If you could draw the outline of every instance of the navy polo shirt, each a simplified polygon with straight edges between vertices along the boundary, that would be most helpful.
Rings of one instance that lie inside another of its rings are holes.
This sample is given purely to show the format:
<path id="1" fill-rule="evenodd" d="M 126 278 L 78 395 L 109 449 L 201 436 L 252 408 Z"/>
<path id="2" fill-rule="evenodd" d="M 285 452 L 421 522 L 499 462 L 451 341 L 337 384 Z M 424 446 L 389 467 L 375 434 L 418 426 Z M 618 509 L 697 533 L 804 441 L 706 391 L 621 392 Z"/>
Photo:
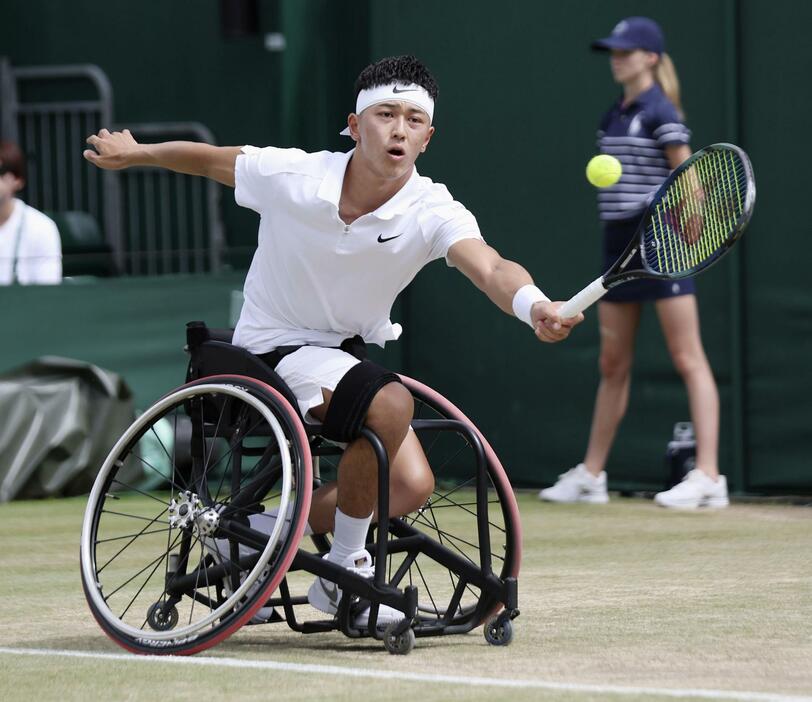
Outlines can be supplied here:
<path id="1" fill-rule="evenodd" d="M 618 158 L 622 165 L 622 176 L 616 185 L 600 189 L 598 193 L 599 216 L 602 221 L 615 221 L 633 219 L 643 212 L 653 194 L 669 174 L 671 169 L 665 156 L 664 147 L 672 145 L 689 143 L 691 132 L 683 123 L 676 109 L 656 82 L 651 88 L 640 94 L 630 105 L 622 106 L 622 98 L 617 101 L 601 120 L 597 135 L 598 151 Z"/>

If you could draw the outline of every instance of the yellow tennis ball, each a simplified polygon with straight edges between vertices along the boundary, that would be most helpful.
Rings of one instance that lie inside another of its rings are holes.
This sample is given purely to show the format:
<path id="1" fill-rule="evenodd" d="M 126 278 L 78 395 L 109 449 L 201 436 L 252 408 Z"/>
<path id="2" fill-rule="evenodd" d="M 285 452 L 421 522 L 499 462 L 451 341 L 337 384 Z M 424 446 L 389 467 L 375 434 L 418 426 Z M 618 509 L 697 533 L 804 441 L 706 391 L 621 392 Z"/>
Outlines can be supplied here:
<path id="1" fill-rule="evenodd" d="M 620 179 L 622 172 L 622 167 L 620 161 L 614 157 L 606 154 L 601 154 L 592 158 L 588 163 L 586 169 L 586 177 L 591 184 L 597 187 L 602 188 L 610 186 L 614 184 Z"/>

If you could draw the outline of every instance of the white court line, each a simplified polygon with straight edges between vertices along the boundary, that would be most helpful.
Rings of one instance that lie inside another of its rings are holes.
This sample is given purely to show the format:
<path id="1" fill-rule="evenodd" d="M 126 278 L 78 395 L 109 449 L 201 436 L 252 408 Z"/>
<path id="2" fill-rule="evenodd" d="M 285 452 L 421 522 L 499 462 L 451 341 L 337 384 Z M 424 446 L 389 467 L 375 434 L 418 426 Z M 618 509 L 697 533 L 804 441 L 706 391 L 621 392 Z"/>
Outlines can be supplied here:
<path id="1" fill-rule="evenodd" d="M 121 661 L 129 663 L 153 663 L 173 665 L 205 666 L 268 670 L 350 677 L 383 679 L 390 682 L 394 679 L 413 682 L 425 682 L 484 687 L 536 689 L 603 694 L 631 694 L 677 698 L 694 698 L 748 702 L 812 702 L 812 697 L 753 692 L 703 689 L 677 689 L 570 683 L 523 679 L 510 679 L 415 673 L 313 664 L 300 664 L 275 661 L 251 660 L 205 656 L 164 656 L 102 653 L 81 651 L 0 647 L 0 654 L 79 658 Z"/>

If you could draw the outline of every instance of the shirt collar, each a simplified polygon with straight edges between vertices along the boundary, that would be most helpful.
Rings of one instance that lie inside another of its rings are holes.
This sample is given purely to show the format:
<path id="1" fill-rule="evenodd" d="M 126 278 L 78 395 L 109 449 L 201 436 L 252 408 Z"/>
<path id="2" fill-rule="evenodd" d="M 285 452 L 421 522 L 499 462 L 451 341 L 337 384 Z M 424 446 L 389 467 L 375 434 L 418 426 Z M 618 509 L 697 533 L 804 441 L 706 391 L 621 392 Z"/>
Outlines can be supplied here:
<path id="1" fill-rule="evenodd" d="M 318 190 L 318 197 L 321 199 L 331 203 L 338 209 L 340 199 L 343 181 L 348 163 L 354 152 L 354 148 L 348 152 L 344 153 L 333 153 L 325 176 Z"/>
<path id="2" fill-rule="evenodd" d="M 618 100 L 618 108 L 621 110 L 628 110 L 636 106 L 644 106 L 649 103 L 656 101 L 663 95 L 662 91 L 658 83 L 654 81 L 654 84 L 648 89 L 639 94 L 635 99 L 624 108 L 622 105 L 623 101 L 623 97 L 622 94 Z"/>
<path id="3" fill-rule="evenodd" d="M 334 153 L 326 174 L 318 190 L 318 197 L 333 204 L 338 209 L 347 166 L 355 150 L 355 148 L 345 153 Z M 413 202 L 413 194 L 420 176 L 414 167 L 407 183 L 388 200 L 375 210 L 371 214 L 379 219 L 388 220 L 399 214 L 403 214 Z"/>
<path id="4" fill-rule="evenodd" d="M 405 213 L 414 201 L 414 194 L 420 176 L 414 166 L 409 179 L 400 190 L 396 192 L 393 196 L 377 209 L 371 213 L 379 219 L 385 220 L 389 220 L 398 215 Z"/>

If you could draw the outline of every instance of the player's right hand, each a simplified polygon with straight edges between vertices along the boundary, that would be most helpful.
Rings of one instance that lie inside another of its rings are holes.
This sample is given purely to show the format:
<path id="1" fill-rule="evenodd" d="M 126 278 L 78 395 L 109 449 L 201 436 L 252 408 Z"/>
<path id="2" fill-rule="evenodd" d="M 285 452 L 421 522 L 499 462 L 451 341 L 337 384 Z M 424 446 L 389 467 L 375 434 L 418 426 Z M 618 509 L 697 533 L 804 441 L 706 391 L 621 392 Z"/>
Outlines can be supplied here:
<path id="1" fill-rule="evenodd" d="M 140 147 L 128 129 L 118 132 L 111 132 L 106 129 L 101 129 L 98 134 L 90 135 L 85 141 L 95 149 L 86 149 L 83 153 L 84 158 L 99 167 L 105 169 L 116 170 L 135 165 L 134 157 Z"/>
<path id="2" fill-rule="evenodd" d="M 531 310 L 531 317 L 536 335 L 539 340 L 548 343 L 553 343 L 567 339 L 573 327 L 583 321 L 584 317 L 582 313 L 570 318 L 561 318 L 557 309 L 562 305 L 563 301 L 554 302 L 547 301 L 535 303 Z"/>

